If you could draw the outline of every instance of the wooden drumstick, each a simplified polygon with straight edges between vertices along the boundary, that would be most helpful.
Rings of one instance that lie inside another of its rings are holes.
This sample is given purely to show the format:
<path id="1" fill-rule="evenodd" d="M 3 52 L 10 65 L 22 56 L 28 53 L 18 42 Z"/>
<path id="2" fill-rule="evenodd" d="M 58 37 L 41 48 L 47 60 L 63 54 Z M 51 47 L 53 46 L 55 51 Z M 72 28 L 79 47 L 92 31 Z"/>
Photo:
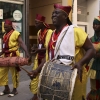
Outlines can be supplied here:
<path id="1" fill-rule="evenodd" d="M 32 74 L 24 68 L 20 66 L 19 67 L 24 70 L 27 74 Z"/>
<path id="2" fill-rule="evenodd" d="M 20 67 L 17 63 L 16 65 L 18 67 L 19 67 L 25 71 L 26 73 L 31 75 L 31 73 L 21 66 Z"/>
<path id="3" fill-rule="evenodd" d="M 30 76 L 31 80 L 33 79 L 33 75 L 28 71 L 22 67 L 20 66 L 18 66 L 22 69 Z M 34 78 L 35 78 L 35 77 L 34 76 Z"/>

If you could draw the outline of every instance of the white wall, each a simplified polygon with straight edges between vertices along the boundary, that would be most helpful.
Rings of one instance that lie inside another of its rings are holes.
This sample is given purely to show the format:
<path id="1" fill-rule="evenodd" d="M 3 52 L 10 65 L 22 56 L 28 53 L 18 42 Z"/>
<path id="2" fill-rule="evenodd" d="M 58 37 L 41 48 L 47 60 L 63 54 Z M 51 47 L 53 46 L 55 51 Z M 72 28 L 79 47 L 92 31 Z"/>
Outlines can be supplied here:
<path id="1" fill-rule="evenodd" d="M 88 0 L 87 3 L 87 12 L 89 12 L 89 15 L 87 15 L 87 20 L 89 24 L 89 37 L 93 36 L 94 32 L 93 27 L 92 29 L 94 17 L 98 16 L 99 14 L 99 0 Z"/>
<path id="2" fill-rule="evenodd" d="M 34 20 L 36 16 L 36 14 L 40 14 L 46 17 L 46 21 L 48 24 L 52 24 L 51 17 L 52 12 L 54 9 L 53 5 L 55 4 L 53 3 L 57 3 L 61 4 L 62 2 L 62 0 L 30 0 L 30 10 L 29 21 L 30 19 L 29 23 L 30 25 L 34 25 Z"/>

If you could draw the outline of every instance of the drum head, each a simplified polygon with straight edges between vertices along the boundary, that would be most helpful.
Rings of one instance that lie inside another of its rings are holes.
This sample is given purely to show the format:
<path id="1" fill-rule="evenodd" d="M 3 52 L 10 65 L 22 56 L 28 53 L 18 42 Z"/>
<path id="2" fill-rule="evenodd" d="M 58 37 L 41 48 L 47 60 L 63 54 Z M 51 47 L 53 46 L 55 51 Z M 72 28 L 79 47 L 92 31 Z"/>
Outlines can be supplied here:
<path id="1" fill-rule="evenodd" d="M 73 91 L 74 86 L 77 73 L 77 71 L 73 70 L 72 71 L 70 66 L 67 66 L 63 64 L 57 64 L 52 62 L 48 62 L 46 63 L 45 63 L 42 70 L 40 74 L 39 81 L 39 96 L 44 99 L 51 100 L 71 100 L 71 98 Z"/>

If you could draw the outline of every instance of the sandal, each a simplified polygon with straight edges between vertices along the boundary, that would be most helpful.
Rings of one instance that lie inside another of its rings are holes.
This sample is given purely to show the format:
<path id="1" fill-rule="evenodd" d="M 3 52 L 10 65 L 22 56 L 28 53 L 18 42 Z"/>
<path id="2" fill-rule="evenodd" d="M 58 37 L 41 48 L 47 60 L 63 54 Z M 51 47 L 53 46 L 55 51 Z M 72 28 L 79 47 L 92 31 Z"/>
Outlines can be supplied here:
<path id="1" fill-rule="evenodd" d="M 19 93 L 16 91 L 17 92 L 13 92 L 9 93 L 8 97 L 13 97 Z"/>
<path id="2" fill-rule="evenodd" d="M 10 93 L 10 91 L 5 91 L 5 90 L 2 92 L 0 92 L 0 96 L 2 96 Z"/>

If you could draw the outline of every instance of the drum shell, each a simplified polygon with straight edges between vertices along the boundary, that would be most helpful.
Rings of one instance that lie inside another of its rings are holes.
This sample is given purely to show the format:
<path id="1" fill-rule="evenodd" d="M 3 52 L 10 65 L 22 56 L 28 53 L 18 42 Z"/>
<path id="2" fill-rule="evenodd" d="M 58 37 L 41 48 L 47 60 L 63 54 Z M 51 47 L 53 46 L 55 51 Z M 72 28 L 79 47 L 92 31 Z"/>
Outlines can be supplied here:
<path id="1" fill-rule="evenodd" d="M 39 86 L 39 96 L 44 99 L 51 100 L 71 100 L 72 93 L 73 89 L 71 88 L 73 88 L 71 78 L 72 80 L 73 74 L 74 76 L 73 69 L 72 71 L 70 66 L 67 66 L 63 64 L 58 64 L 51 62 L 49 62 L 44 65 L 42 70 L 40 74 L 39 81 L 40 79 Z M 73 84 L 74 86 L 75 81 Z M 75 77 L 76 79 L 76 76 Z"/>
<path id="2" fill-rule="evenodd" d="M 28 65 L 28 58 L 20 57 L 0 57 L 0 67 L 16 67 L 18 65 L 19 66 Z"/>

